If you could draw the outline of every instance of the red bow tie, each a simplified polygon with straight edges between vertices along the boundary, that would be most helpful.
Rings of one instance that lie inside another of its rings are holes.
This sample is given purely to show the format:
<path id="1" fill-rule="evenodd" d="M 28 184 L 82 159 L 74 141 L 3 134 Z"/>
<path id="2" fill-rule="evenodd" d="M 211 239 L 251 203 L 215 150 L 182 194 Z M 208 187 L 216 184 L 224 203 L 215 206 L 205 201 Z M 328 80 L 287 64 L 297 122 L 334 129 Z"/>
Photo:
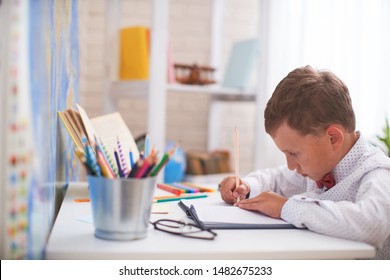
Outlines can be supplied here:
<path id="1" fill-rule="evenodd" d="M 329 173 L 322 178 L 322 179 L 318 181 L 316 181 L 317 186 L 320 188 L 322 188 L 324 186 L 329 189 L 333 187 L 336 183 L 334 177 Z"/>

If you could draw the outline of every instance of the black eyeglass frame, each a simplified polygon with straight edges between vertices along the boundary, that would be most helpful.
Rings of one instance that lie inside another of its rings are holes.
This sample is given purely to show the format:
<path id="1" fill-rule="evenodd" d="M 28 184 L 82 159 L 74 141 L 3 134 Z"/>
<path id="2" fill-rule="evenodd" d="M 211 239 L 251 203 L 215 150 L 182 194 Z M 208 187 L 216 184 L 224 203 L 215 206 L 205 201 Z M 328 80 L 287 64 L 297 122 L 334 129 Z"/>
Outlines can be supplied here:
<path id="1" fill-rule="evenodd" d="M 154 229 L 164 232 L 188 238 L 200 239 L 207 240 L 214 240 L 214 238 L 218 235 L 210 229 L 207 229 L 203 228 L 196 224 L 192 223 L 186 223 L 186 222 L 169 219 L 160 219 L 154 222 L 150 222 L 154 227 Z M 165 222 L 170 222 L 178 224 L 178 226 L 176 227 L 168 225 L 164 225 L 164 226 L 174 228 L 179 228 L 179 225 L 184 226 L 188 226 L 193 227 L 199 229 L 199 231 L 190 232 L 193 233 L 191 234 L 198 232 L 208 232 L 212 235 L 209 237 L 204 237 L 188 235 L 186 232 L 177 232 L 166 230 L 157 227 L 158 223 Z"/>

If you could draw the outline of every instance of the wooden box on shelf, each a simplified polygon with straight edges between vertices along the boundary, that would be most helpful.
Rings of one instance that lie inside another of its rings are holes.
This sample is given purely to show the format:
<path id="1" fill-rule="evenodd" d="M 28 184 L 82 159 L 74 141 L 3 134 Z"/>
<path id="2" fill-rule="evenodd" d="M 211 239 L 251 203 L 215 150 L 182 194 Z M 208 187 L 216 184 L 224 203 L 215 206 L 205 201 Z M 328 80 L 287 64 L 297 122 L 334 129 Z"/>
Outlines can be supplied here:
<path id="1" fill-rule="evenodd" d="M 189 64 L 183 64 L 176 63 L 174 66 L 175 78 L 176 82 L 184 84 L 197 85 L 207 85 L 217 83 L 213 78 L 213 74 L 216 69 L 208 66 L 200 66 L 195 63 L 191 65 Z"/>

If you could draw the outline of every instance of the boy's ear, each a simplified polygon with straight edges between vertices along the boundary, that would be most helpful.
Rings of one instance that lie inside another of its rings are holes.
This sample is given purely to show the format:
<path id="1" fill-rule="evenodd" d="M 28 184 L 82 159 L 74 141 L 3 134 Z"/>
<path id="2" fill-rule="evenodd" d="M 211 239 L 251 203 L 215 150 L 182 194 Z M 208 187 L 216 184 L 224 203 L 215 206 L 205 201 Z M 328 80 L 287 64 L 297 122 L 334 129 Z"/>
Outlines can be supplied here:
<path id="1" fill-rule="evenodd" d="M 327 128 L 326 133 L 326 135 L 329 137 L 331 144 L 336 146 L 337 147 L 341 146 L 344 140 L 344 133 L 342 129 L 337 125 L 331 125 Z"/>

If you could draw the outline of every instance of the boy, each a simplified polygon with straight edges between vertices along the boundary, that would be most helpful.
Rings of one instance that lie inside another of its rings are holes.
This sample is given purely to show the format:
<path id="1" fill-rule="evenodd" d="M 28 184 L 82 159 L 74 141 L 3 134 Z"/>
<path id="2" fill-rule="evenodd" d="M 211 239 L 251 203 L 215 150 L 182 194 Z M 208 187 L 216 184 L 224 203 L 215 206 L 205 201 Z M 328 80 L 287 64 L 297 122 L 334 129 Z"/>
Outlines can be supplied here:
<path id="1" fill-rule="evenodd" d="M 299 228 L 305 228 L 322 234 L 369 243 L 377 248 L 376 259 L 390 259 L 390 159 L 380 149 L 369 144 L 355 128 L 355 117 L 348 89 L 338 77 L 329 71 L 318 71 L 309 66 L 292 70 L 279 84 L 267 104 L 264 114 L 266 131 L 272 138 L 278 148 L 285 154 L 287 165 L 277 168 L 254 171 L 240 180 L 240 185 L 235 189 L 235 178 L 230 176 L 222 180 L 220 190 L 222 199 L 243 209 L 258 211 L 275 218 L 281 218 Z"/>

